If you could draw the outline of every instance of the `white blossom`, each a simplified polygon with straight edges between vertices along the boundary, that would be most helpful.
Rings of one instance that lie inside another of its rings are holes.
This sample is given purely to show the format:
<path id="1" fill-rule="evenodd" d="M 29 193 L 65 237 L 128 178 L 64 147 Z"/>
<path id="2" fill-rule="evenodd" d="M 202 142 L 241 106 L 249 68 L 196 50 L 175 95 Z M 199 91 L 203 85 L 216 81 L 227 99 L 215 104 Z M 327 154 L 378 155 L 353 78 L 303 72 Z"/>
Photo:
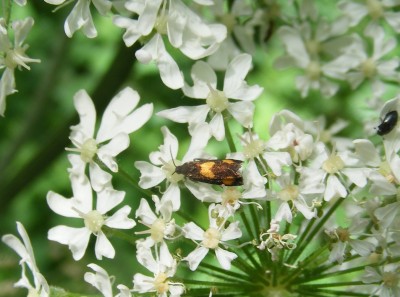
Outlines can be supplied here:
<path id="1" fill-rule="evenodd" d="M 22 271 L 21 279 L 15 284 L 16 287 L 20 287 L 28 289 L 28 296 L 49 297 L 50 295 L 50 289 L 45 278 L 40 272 L 36 264 L 32 246 L 28 235 L 23 225 L 19 222 L 17 222 L 17 229 L 20 236 L 22 240 L 11 234 L 7 234 L 2 237 L 2 241 L 16 252 L 21 258 L 19 264 L 21 265 Z M 32 285 L 29 279 L 29 275 L 32 275 L 34 284 Z M 26 275 L 26 267 L 28 267 L 30 271 L 30 274 Z"/>
<path id="2" fill-rule="evenodd" d="M 112 278 L 108 275 L 107 271 L 98 265 L 93 263 L 92 263 L 87 266 L 95 272 L 86 272 L 84 276 L 85 281 L 92 285 L 100 291 L 104 297 L 113 297 L 112 288 Z M 119 289 L 119 293 L 115 297 L 131 297 L 130 289 L 124 285 L 121 284 L 116 287 Z"/>
<path id="3" fill-rule="evenodd" d="M 71 182 L 73 194 L 73 198 L 66 198 L 58 194 L 51 191 L 47 193 L 47 203 L 52 210 L 61 216 L 75 218 L 83 220 L 84 227 L 77 228 L 61 225 L 51 228 L 48 233 L 48 239 L 67 245 L 71 251 L 74 259 L 78 260 L 83 257 L 89 242 L 91 233 L 96 236 L 95 252 L 97 260 L 103 257 L 114 258 L 115 251 L 103 230 L 104 226 L 117 229 L 132 229 L 136 224 L 133 220 L 128 218 L 131 209 L 127 204 L 115 212 L 110 217 L 105 214 L 114 208 L 124 200 L 125 192 L 115 190 L 110 187 L 105 188 L 97 193 L 96 207 L 94 207 L 93 194 L 92 188 L 87 178 L 80 180 L 71 176 Z"/>
<path id="4" fill-rule="evenodd" d="M 5 23 L 5 19 L 0 18 L 0 69 L 5 68 L 5 69 L 0 79 L 0 115 L 4 116 L 6 105 L 6 97 L 16 92 L 17 92 L 14 74 L 16 68 L 24 67 L 25 69 L 30 70 L 28 63 L 39 63 L 40 59 L 34 59 L 27 56 L 25 52 L 26 52 L 29 46 L 24 43 L 34 23 L 33 18 L 28 17 L 23 20 L 17 20 L 12 22 L 11 27 L 13 31 L 14 43 L 10 41 L 11 36 L 10 36 Z"/>
<path id="5" fill-rule="evenodd" d="M 257 85 L 249 86 L 244 79 L 252 65 L 252 59 L 250 55 L 246 54 L 242 54 L 235 57 L 229 64 L 225 74 L 223 90 L 221 91 L 217 89 L 217 78 L 216 74 L 209 64 L 202 61 L 196 62 L 192 68 L 191 76 L 193 81 L 193 86 L 185 85 L 182 90 L 186 96 L 196 99 L 205 99 L 207 104 L 196 106 L 182 106 L 159 112 L 156 114 L 179 123 L 189 123 L 189 125 L 205 123 L 208 113 L 211 119 L 209 123 L 211 134 L 219 141 L 223 140 L 225 136 L 225 126 L 223 118 L 227 112 L 232 115 L 234 119 L 244 127 L 248 128 L 252 127 L 252 123 L 254 108 L 253 102 L 261 93 L 264 89 Z"/>
<path id="6" fill-rule="evenodd" d="M 165 297 L 169 296 L 174 297 L 178 297 L 184 293 L 185 288 L 182 283 L 173 282 L 171 279 L 175 274 L 177 266 L 176 260 L 172 256 L 169 251 L 166 243 L 162 242 L 159 247 L 155 257 L 150 249 L 142 247 L 137 248 L 137 258 L 140 264 L 141 264 L 151 272 L 153 273 L 153 276 L 147 276 L 141 273 L 136 273 L 133 280 L 134 284 L 133 291 L 140 293 L 153 292 L 159 297 Z"/>
<path id="7" fill-rule="evenodd" d="M 129 134 L 137 130 L 147 122 L 152 114 L 153 108 L 153 104 L 146 104 L 136 109 L 140 99 L 138 93 L 131 88 L 127 87 L 117 94 L 110 102 L 104 112 L 100 126 L 95 137 L 96 111 L 93 102 L 87 93 L 83 90 L 78 91 L 74 97 L 74 101 L 75 107 L 80 117 L 80 124 L 71 127 L 71 132 L 70 139 L 76 148 L 67 148 L 68 151 L 76 152 L 80 155 L 68 156 L 73 167 L 69 170 L 71 175 L 83 178 L 86 165 L 88 163 L 91 183 L 96 191 L 100 191 L 110 183 L 111 175 L 103 170 L 97 163 L 96 157 L 113 172 L 118 172 L 118 166 L 114 158 L 129 146 L 130 141 Z"/>
<path id="8" fill-rule="evenodd" d="M 227 241 L 241 237 L 242 233 L 238 226 L 239 222 L 231 222 L 227 228 L 225 228 L 223 223 L 217 222 L 217 218 L 213 217 L 213 211 L 216 205 L 212 203 L 209 207 L 209 228 L 205 231 L 192 222 L 187 223 L 182 227 L 183 235 L 187 238 L 195 241 L 199 241 L 197 248 L 185 257 L 182 259 L 188 262 L 189 267 L 192 271 L 196 270 L 200 263 L 208 253 L 210 249 L 214 250 L 218 261 L 220 263 L 221 267 L 227 270 L 231 268 L 231 261 L 238 257 L 236 254 L 220 247 L 220 245 L 224 246 Z"/>
<path id="9" fill-rule="evenodd" d="M 97 36 L 97 31 L 94 25 L 92 17 L 90 10 L 90 5 L 93 1 L 93 4 L 99 13 L 104 16 L 110 11 L 112 6 L 112 2 L 107 0 L 77 0 L 75 5 L 71 12 L 68 16 L 64 24 L 64 30 L 66 35 L 71 38 L 77 30 L 82 29 L 83 33 L 89 38 L 93 38 Z M 67 0 L 43 0 L 46 2 L 53 5 L 63 5 Z"/>

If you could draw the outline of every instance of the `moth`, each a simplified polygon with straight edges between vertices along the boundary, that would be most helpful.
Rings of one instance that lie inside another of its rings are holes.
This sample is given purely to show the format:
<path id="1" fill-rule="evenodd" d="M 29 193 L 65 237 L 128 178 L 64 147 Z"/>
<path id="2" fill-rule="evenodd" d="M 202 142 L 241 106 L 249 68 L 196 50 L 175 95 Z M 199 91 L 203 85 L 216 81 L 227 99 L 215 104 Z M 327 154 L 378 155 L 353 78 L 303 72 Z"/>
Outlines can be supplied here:
<path id="1" fill-rule="evenodd" d="M 241 171 L 241 168 L 243 161 L 239 160 L 232 159 L 212 160 L 201 160 L 201 159 L 188 162 L 176 167 L 175 172 L 183 175 L 187 178 L 193 181 L 197 182 L 201 182 L 211 184 L 230 186 L 238 186 L 243 185 L 243 179 Z"/>

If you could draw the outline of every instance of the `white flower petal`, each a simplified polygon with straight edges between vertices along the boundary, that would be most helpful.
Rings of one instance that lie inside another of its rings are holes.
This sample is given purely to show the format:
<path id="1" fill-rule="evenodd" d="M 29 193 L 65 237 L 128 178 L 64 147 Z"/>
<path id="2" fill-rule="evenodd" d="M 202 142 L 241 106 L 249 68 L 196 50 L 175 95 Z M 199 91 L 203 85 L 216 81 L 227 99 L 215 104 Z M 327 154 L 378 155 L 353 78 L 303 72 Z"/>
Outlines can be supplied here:
<path id="1" fill-rule="evenodd" d="M 190 181 L 186 181 L 185 184 L 188 190 L 198 199 L 203 202 L 220 203 L 222 200 L 220 191 L 217 191 L 210 185 L 202 183 L 197 183 Z"/>
<path id="2" fill-rule="evenodd" d="M 97 134 L 96 140 L 100 143 L 110 139 L 121 133 L 129 134 L 138 129 L 150 118 L 153 108 L 153 104 L 146 104 L 135 110 L 140 99 L 139 95 L 136 91 L 129 87 L 127 87 L 114 96 L 108 105 L 103 115 L 101 125 Z"/>
<path id="3" fill-rule="evenodd" d="M 107 218 L 105 222 L 105 225 L 111 228 L 122 229 L 129 229 L 133 228 L 136 224 L 135 221 L 129 218 L 128 217 L 131 211 L 131 206 L 130 208 L 127 204 L 113 214 L 112 216 Z"/>
<path id="4" fill-rule="evenodd" d="M 377 150 L 372 142 L 368 140 L 364 139 L 357 139 L 353 141 L 355 151 L 363 163 L 369 166 L 379 166 L 380 162 L 380 157 Z"/>
<path id="5" fill-rule="evenodd" d="M 202 99 L 207 97 L 210 91 L 209 85 L 210 86 L 215 89 L 217 84 L 217 79 L 216 74 L 209 64 L 202 61 L 198 61 L 192 66 L 191 73 L 191 77 L 193 82 L 193 86 L 191 88 L 186 82 L 182 89 L 184 93 L 187 97 L 196 98 Z"/>
<path id="6" fill-rule="evenodd" d="M 141 173 L 139 184 L 140 188 L 147 189 L 153 187 L 159 184 L 166 178 L 165 174 L 162 169 L 144 161 L 135 161 L 134 165 Z"/>
<path id="7" fill-rule="evenodd" d="M 80 260 L 83 256 L 87 248 L 91 232 L 85 227 L 81 228 L 75 228 L 61 225 L 51 228 L 48 233 L 48 239 L 59 242 L 59 243 L 68 245 L 73 255 L 74 260 Z"/>
<path id="8" fill-rule="evenodd" d="M 79 207 L 79 202 L 76 200 L 72 198 L 66 198 L 62 196 L 57 193 L 50 191 L 49 191 L 46 198 L 49 206 L 51 210 L 60 215 L 68 217 L 73 217 L 78 218 L 80 217 L 77 211 L 73 209 Z"/>
<path id="9" fill-rule="evenodd" d="M 114 157 L 118 155 L 121 152 L 129 147 L 130 140 L 128 135 L 123 132 L 113 137 L 110 142 L 102 146 L 98 149 L 97 154 L 100 159 L 108 168 L 114 172 L 118 172 L 118 166 L 114 159 Z"/>
<path id="10" fill-rule="evenodd" d="M 230 224 L 229 224 L 228 228 L 227 228 L 222 232 L 221 237 L 221 241 L 226 241 L 239 238 L 242 236 L 242 232 L 239 227 L 239 222 L 237 221 Z"/>
<path id="11" fill-rule="evenodd" d="M 82 0 L 78 0 L 71 12 L 67 18 L 64 24 L 64 30 L 67 36 L 71 38 L 74 33 L 81 28 L 82 28 L 84 34 L 89 38 L 93 38 L 97 36 L 97 32 L 94 26 L 92 18 L 90 11 L 90 5 L 91 1 Z"/>
<path id="12" fill-rule="evenodd" d="M 192 222 L 188 222 L 190 223 L 186 223 L 182 228 L 182 231 L 184 236 L 189 239 L 196 240 L 201 241 L 199 240 L 203 240 L 204 232 L 201 228 L 194 223 Z"/>
<path id="13" fill-rule="evenodd" d="M 154 278 L 147 276 L 144 275 L 140 273 L 136 273 L 133 278 L 134 287 L 133 290 L 139 293 L 145 293 L 150 292 L 155 290 L 154 285 Z"/>
<path id="14" fill-rule="evenodd" d="M 216 113 L 210 122 L 210 125 L 211 133 L 218 141 L 222 141 L 225 137 L 225 128 L 223 120 L 223 117 L 221 113 Z"/>
<path id="15" fill-rule="evenodd" d="M 237 258 L 237 256 L 235 253 L 231 252 L 228 251 L 221 248 L 217 248 L 216 250 L 215 248 L 215 253 L 219 263 L 220 263 L 221 267 L 227 270 L 229 270 L 231 266 L 231 261 Z"/>
<path id="16" fill-rule="evenodd" d="M 201 261 L 202 261 L 209 251 L 210 250 L 202 246 L 197 248 L 184 258 L 183 259 L 184 261 L 188 261 L 189 268 L 193 271 L 196 270 Z"/>
<path id="17" fill-rule="evenodd" d="M 326 187 L 325 191 L 324 196 L 325 201 L 329 201 L 333 198 L 342 197 L 346 197 L 347 193 L 346 189 L 335 175 L 329 175 L 327 179 Z"/>
<path id="18" fill-rule="evenodd" d="M 156 63 L 159 69 L 161 78 L 165 85 L 172 89 L 178 89 L 183 87 L 184 83 L 183 76 L 179 69 L 178 65 L 169 54 L 166 50 L 162 39 L 160 35 L 157 34 L 139 50 L 135 54 L 136 58 L 143 63 L 149 63 L 149 57 Z"/>
<path id="19" fill-rule="evenodd" d="M 204 122 L 208 113 L 210 109 L 207 105 L 200 105 L 198 106 L 181 106 L 161 111 L 156 114 L 157 115 L 178 123 L 195 123 Z"/>
<path id="20" fill-rule="evenodd" d="M 96 120 L 96 111 L 92 100 L 85 90 L 79 90 L 74 96 L 74 106 L 78 113 L 80 118 L 80 122 L 78 126 L 70 127 L 74 131 L 75 127 L 79 127 L 79 131 L 84 133 L 85 138 L 94 138 L 94 132 Z"/>
<path id="21" fill-rule="evenodd" d="M 123 191 L 118 191 L 108 187 L 109 188 L 106 188 L 102 191 L 97 193 L 97 201 L 96 210 L 98 210 L 101 214 L 105 214 L 116 206 L 122 202 L 125 196 L 125 192 Z"/>
<path id="22" fill-rule="evenodd" d="M 102 231 L 100 231 L 97 235 L 97 237 L 95 247 L 95 254 L 97 259 L 102 260 L 102 256 L 112 259 L 115 255 L 115 251 L 113 247 L 110 242 Z"/>
<path id="23" fill-rule="evenodd" d="M 251 128 L 253 125 L 253 118 L 255 105 L 251 102 L 245 101 L 238 101 L 240 102 L 230 103 L 229 104 L 227 109 L 232 115 L 243 127 L 247 128 Z"/>
<path id="24" fill-rule="evenodd" d="M 152 163 L 158 166 L 163 165 L 167 162 L 172 159 L 175 159 L 177 155 L 179 146 L 178 140 L 175 135 L 171 133 L 169 129 L 165 126 L 161 127 L 162 132 L 164 141 L 163 143 L 164 144 L 159 146 L 159 151 L 151 152 L 149 158 Z"/>
<path id="25" fill-rule="evenodd" d="M 135 215 L 137 219 L 139 217 L 143 224 L 149 226 L 157 219 L 157 217 L 151 209 L 149 204 L 146 199 L 142 198 L 141 199 L 140 204 L 136 211 L 136 213 Z"/>
<path id="26" fill-rule="evenodd" d="M 181 202 L 180 199 L 180 190 L 178 184 L 175 184 L 171 183 L 168 187 L 163 196 L 162 195 L 161 203 L 164 204 L 168 202 L 168 201 L 171 202 L 173 211 L 176 211 L 180 209 Z"/>
<path id="27" fill-rule="evenodd" d="M 244 79 L 249 71 L 252 65 L 252 57 L 248 54 L 242 54 L 235 57 L 229 64 L 225 74 L 224 85 L 223 91 L 228 98 L 244 100 L 254 100 L 260 95 L 263 90 L 263 88 L 256 85 L 252 86 L 248 86 Z"/>
<path id="28" fill-rule="evenodd" d="M 107 272 L 101 267 L 97 265 L 92 263 L 87 266 L 92 269 L 95 273 L 90 272 L 86 272 L 84 275 L 84 280 L 96 288 L 106 297 L 113 297 L 112 290 L 112 288 L 110 278 Z"/>
<path id="29" fill-rule="evenodd" d="M 91 162 L 89 166 L 90 181 L 93 188 L 96 192 L 99 192 L 105 189 L 105 187 L 109 186 L 111 183 L 112 175 L 102 169 L 101 168 L 97 163 Z"/>

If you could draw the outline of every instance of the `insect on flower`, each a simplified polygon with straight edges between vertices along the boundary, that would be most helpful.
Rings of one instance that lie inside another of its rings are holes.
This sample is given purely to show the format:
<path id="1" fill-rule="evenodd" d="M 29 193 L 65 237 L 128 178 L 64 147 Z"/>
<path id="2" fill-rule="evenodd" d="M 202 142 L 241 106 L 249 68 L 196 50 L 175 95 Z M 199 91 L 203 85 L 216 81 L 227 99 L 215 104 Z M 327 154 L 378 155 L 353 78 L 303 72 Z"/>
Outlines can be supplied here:
<path id="1" fill-rule="evenodd" d="M 381 122 L 377 128 L 377 134 L 382 136 L 387 134 L 391 132 L 393 130 L 397 123 L 398 119 L 398 112 L 396 111 L 391 111 L 387 113 L 386 114 Z"/>
<path id="2" fill-rule="evenodd" d="M 239 160 L 232 159 L 212 160 L 205 160 L 197 159 L 191 162 L 187 162 L 179 166 L 176 166 L 175 173 L 182 174 L 187 178 L 193 181 L 219 185 L 232 186 L 238 186 L 243 185 L 243 178 L 240 170 L 243 161 Z"/>

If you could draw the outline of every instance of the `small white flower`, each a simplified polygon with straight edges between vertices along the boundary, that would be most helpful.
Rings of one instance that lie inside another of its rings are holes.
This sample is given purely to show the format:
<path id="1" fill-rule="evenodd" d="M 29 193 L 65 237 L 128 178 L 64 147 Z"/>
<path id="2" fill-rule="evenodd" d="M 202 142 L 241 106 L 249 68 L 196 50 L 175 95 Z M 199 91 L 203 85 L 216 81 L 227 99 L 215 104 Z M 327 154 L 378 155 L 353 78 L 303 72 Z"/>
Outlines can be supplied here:
<path id="1" fill-rule="evenodd" d="M 64 30 L 66 35 L 71 38 L 74 33 L 78 30 L 82 28 L 84 34 L 89 38 L 93 38 L 97 36 L 97 31 L 93 23 L 92 16 L 90 12 L 90 5 L 92 2 L 99 13 L 104 16 L 110 11 L 112 6 L 112 2 L 107 0 L 77 0 L 76 4 L 67 18 L 64 24 Z M 46 2 L 53 5 L 63 5 L 66 0 L 43 0 Z"/>
<path id="2" fill-rule="evenodd" d="M 97 265 L 92 263 L 87 266 L 95 272 L 86 272 L 84 276 L 85 281 L 91 284 L 101 292 L 104 297 L 113 297 L 112 288 L 112 277 L 109 276 L 106 270 L 101 267 Z M 117 286 L 120 292 L 114 297 L 131 297 L 130 289 L 125 286 L 121 284 Z"/>
<path id="3" fill-rule="evenodd" d="M 136 234 L 150 234 L 149 239 L 151 243 L 148 243 L 152 246 L 157 243 L 162 242 L 165 238 L 169 238 L 173 236 L 175 232 L 175 220 L 171 218 L 172 214 L 172 204 L 170 200 L 164 203 L 161 203 L 157 196 L 153 194 L 153 200 L 159 207 L 156 214 L 152 211 L 149 204 L 146 199 L 142 198 L 139 206 L 136 212 L 136 218 L 140 218 L 140 223 L 148 227 L 149 229 L 145 231 L 136 232 Z"/>
<path id="4" fill-rule="evenodd" d="M 362 279 L 363 282 L 368 284 L 373 283 L 381 283 L 374 291 L 370 292 L 371 294 L 385 297 L 396 296 L 400 296 L 400 282 L 399 275 L 398 270 L 399 272 L 399 266 L 395 264 L 389 264 L 382 268 L 378 267 L 368 267 L 370 266 L 365 267 L 365 272 Z"/>
<path id="5" fill-rule="evenodd" d="M 375 248 L 374 244 L 364 239 L 358 239 L 359 237 L 364 235 L 365 226 L 368 224 L 368 220 L 357 217 L 353 219 L 349 227 L 345 228 L 339 227 L 333 230 L 325 231 L 334 241 L 332 244 L 332 249 L 330 253 L 329 259 L 330 263 L 336 261 L 341 264 L 343 262 L 346 252 L 346 250 L 349 246 L 353 251 L 361 256 L 365 257 L 371 254 L 371 253 Z"/>
<path id="6" fill-rule="evenodd" d="M 83 177 L 86 164 L 89 164 L 89 172 L 92 185 L 96 191 L 100 191 L 110 183 L 111 176 L 99 167 L 94 157 L 98 157 L 111 171 L 118 172 L 118 166 L 114 159 L 117 155 L 129 146 L 129 134 L 137 130 L 145 124 L 149 119 L 153 110 L 153 104 L 146 104 L 136 109 L 138 103 L 140 99 L 138 93 L 131 88 L 127 87 L 120 92 L 112 99 L 104 112 L 101 123 L 96 135 L 94 137 L 96 121 L 96 111 L 93 102 L 87 93 L 83 90 L 78 91 L 74 97 L 74 101 L 75 107 L 80 117 L 80 124 L 71 127 L 71 132 L 70 139 L 77 148 L 67 148 L 67 151 L 78 152 L 80 158 L 69 156 L 72 166 L 70 171 L 71 175 L 79 176 Z"/>
<path id="7" fill-rule="evenodd" d="M 104 226 L 117 229 L 132 229 L 136 224 L 133 220 L 128 218 L 131 208 L 127 205 L 122 207 L 109 217 L 105 214 L 114 208 L 123 201 L 126 192 L 117 191 L 110 187 L 108 187 L 97 193 L 96 208 L 93 208 L 93 194 L 91 185 L 86 177 L 82 180 L 72 177 L 71 181 L 73 197 L 69 199 L 51 191 L 47 195 L 47 201 L 49 206 L 53 211 L 62 216 L 83 219 L 84 227 L 78 228 L 70 227 L 62 225 L 51 228 L 48 233 L 48 238 L 50 239 L 69 246 L 75 260 L 82 259 L 88 245 L 91 233 L 96 236 L 95 252 L 97 259 L 102 259 L 103 256 L 114 259 L 115 251 L 102 229 Z"/>
<path id="8" fill-rule="evenodd" d="M 231 60 L 242 52 L 245 52 L 252 55 L 256 51 L 255 36 L 257 31 L 256 27 L 266 22 L 264 17 L 260 23 L 259 14 L 254 11 L 252 6 L 249 2 L 242 0 L 234 0 L 228 11 L 223 1 L 218 1 L 211 7 L 216 18 L 226 26 L 228 34 L 226 39 L 221 43 L 217 51 L 207 58 L 207 62 L 216 70 L 225 70 Z M 242 23 L 241 19 L 246 19 L 246 21 Z"/>
<path id="9" fill-rule="evenodd" d="M 360 160 L 353 154 L 348 151 L 339 152 L 333 151 L 329 154 L 328 150 L 322 143 L 318 143 L 315 147 L 314 154 L 315 155 L 309 166 L 300 168 L 298 170 L 301 174 L 301 182 L 311 188 L 314 186 L 320 189 L 321 183 L 325 184 L 324 197 L 325 201 L 329 201 L 334 198 L 342 197 L 342 198 L 346 197 L 348 192 L 347 188 L 351 183 L 361 188 L 367 185 L 367 177 L 370 171 L 369 169 L 362 165 Z"/>
<path id="10" fill-rule="evenodd" d="M 31 70 L 27 63 L 39 63 L 40 59 L 33 59 L 27 56 L 24 52 L 28 49 L 28 45 L 24 43 L 34 23 L 33 18 L 28 17 L 22 20 L 13 21 L 11 26 L 14 32 L 14 43 L 10 43 L 10 37 L 8 33 L 4 18 L 0 18 L 0 69 L 5 68 L 0 80 L 0 115 L 3 116 L 6 108 L 6 104 L 5 100 L 7 96 L 17 92 L 14 75 L 15 69 L 23 67 L 28 70 Z"/>
<path id="11" fill-rule="evenodd" d="M 281 69 L 295 66 L 304 70 L 304 75 L 296 77 L 296 86 L 300 91 L 302 97 L 306 97 L 310 90 L 318 90 L 326 97 L 332 97 L 339 89 L 338 84 L 328 78 L 345 79 L 346 76 L 337 74 L 338 69 L 348 69 L 347 62 L 341 55 L 340 50 L 343 46 L 349 43 L 348 37 L 344 38 L 335 38 L 346 31 L 347 24 L 341 20 L 333 25 L 322 22 L 314 26 L 317 32 L 312 32 L 312 28 L 308 22 L 304 22 L 299 26 L 295 27 L 283 26 L 278 29 L 277 34 L 282 41 L 286 49 L 287 55 L 278 58 L 275 64 L 277 68 Z M 335 63 L 332 66 L 329 61 L 324 61 L 321 54 L 328 54 Z"/>
<path id="12" fill-rule="evenodd" d="M 177 64 L 167 51 L 163 39 L 163 35 L 167 35 L 169 41 L 172 46 L 179 49 L 183 54 L 192 59 L 196 60 L 207 56 L 213 53 L 218 49 L 219 45 L 226 37 L 226 28 L 220 24 L 208 24 L 201 18 L 191 10 L 180 0 L 169 1 L 165 0 L 147 0 L 143 1 L 139 4 L 134 0 L 126 1 L 125 8 L 134 13 L 135 18 L 120 16 L 115 16 L 113 21 L 116 26 L 126 29 L 123 38 L 126 45 L 131 46 L 137 42 L 139 38 L 146 41 L 145 45 L 135 53 L 136 58 L 143 63 L 155 62 L 160 71 L 160 74 L 164 84 L 173 89 L 177 89 L 183 87 L 183 76 Z M 207 1 L 206 5 L 210 5 L 211 1 Z"/>
<path id="13" fill-rule="evenodd" d="M 400 5 L 399 1 L 385 0 L 379 0 L 353 1 L 344 0 L 338 3 L 338 7 L 342 12 L 350 21 L 350 26 L 356 26 L 365 17 L 369 17 L 369 22 L 368 27 L 378 27 L 381 20 L 385 20 L 397 33 L 400 33 L 400 21 L 399 23 L 400 13 L 394 9 Z"/>
<path id="14" fill-rule="evenodd" d="M 166 179 L 167 181 L 167 188 L 163 194 L 161 204 L 171 201 L 174 212 L 180 208 L 180 191 L 178 183 L 184 180 L 184 176 L 180 174 L 175 173 L 175 165 L 179 166 L 182 163 L 176 159 L 178 151 L 178 140 L 165 126 L 161 128 L 161 130 L 164 136 L 164 144 L 159 147 L 159 151 L 152 152 L 150 155 L 150 163 L 143 161 L 136 161 L 134 165 L 141 173 L 139 184 L 140 187 L 147 189 L 156 186 Z M 210 137 L 208 127 L 205 125 L 198 125 L 192 132 L 192 137 L 190 146 L 182 161 L 183 163 L 202 156 L 203 150 L 207 144 Z"/>
<path id="15" fill-rule="evenodd" d="M 367 51 L 367 43 L 359 36 L 354 34 L 354 42 L 344 51 L 344 56 L 347 56 L 349 61 L 351 61 L 347 70 L 343 68 L 346 79 L 350 84 L 353 89 L 355 89 L 365 80 L 370 80 L 372 89 L 373 95 L 378 96 L 382 96 L 385 90 L 385 85 L 384 81 L 397 81 L 399 76 L 397 69 L 400 64 L 400 60 L 397 56 L 389 59 L 384 57 L 394 50 L 397 44 L 394 38 L 387 39 L 385 32 L 381 27 L 370 27 L 365 32 L 366 36 L 373 40 L 373 53 L 370 55 Z"/>
<path id="16" fill-rule="evenodd" d="M 164 297 L 168 296 L 177 297 L 184 293 L 185 289 L 184 285 L 181 283 L 177 283 L 170 280 L 175 274 L 177 266 L 176 260 L 171 255 L 165 242 L 161 242 L 159 249 L 156 253 L 156 258 L 149 248 L 138 247 L 137 252 L 137 258 L 139 262 L 151 272 L 153 273 L 153 277 L 144 275 L 140 273 L 136 273 L 133 280 L 134 284 L 133 290 L 139 293 L 154 292 L 159 297 Z"/>
<path id="17" fill-rule="evenodd" d="M 46 280 L 40 272 L 36 264 L 33 251 L 29 237 L 23 225 L 19 222 L 17 222 L 17 229 L 23 241 L 11 234 L 7 234 L 2 237 L 2 241 L 15 251 L 21 258 L 19 263 L 22 268 L 22 274 L 21 278 L 15 285 L 16 287 L 20 287 L 28 289 L 28 296 L 50 297 L 50 289 L 48 285 Z M 26 274 L 26 266 L 28 266 L 32 276 L 33 276 L 34 285 L 32 285 Z"/>
<path id="18" fill-rule="evenodd" d="M 272 119 L 270 125 L 270 129 L 269 129 L 271 137 L 266 144 L 267 148 L 277 151 L 284 151 L 289 152 L 292 162 L 297 163 L 304 161 L 310 157 L 313 151 L 315 144 L 312 136 L 304 132 L 304 122 L 295 114 L 287 110 L 283 110 L 280 112 L 275 114 Z"/>
<path id="19" fill-rule="evenodd" d="M 219 141 L 223 140 L 225 136 L 225 130 L 223 116 L 228 112 L 244 127 L 248 128 L 252 127 L 252 123 L 254 107 L 253 101 L 261 94 L 263 88 L 257 85 L 249 86 L 244 79 L 251 67 L 252 59 L 250 55 L 246 54 L 242 54 L 235 57 L 229 64 L 225 74 L 223 90 L 221 91 L 217 89 L 217 78 L 216 74 L 209 64 L 202 61 L 196 62 L 192 68 L 191 74 L 194 85 L 191 87 L 185 84 L 183 91 L 186 96 L 197 99 L 206 99 L 206 105 L 192 106 L 182 106 L 159 112 L 156 114 L 179 123 L 200 124 L 206 122 L 207 115 L 209 114 L 211 119 L 209 123 L 211 134 Z M 228 99 L 236 100 L 232 102 Z"/>
<path id="20" fill-rule="evenodd" d="M 220 247 L 220 245 L 224 245 L 227 241 L 241 237 L 242 233 L 238 226 L 239 222 L 238 221 L 230 223 L 228 227 L 224 228 L 225 219 L 222 223 L 214 217 L 215 204 L 211 204 L 209 207 L 209 227 L 205 232 L 198 226 L 192 222 L 185 224 L 182 229 L 184 236 L 189 239 L 196 241 L 200 241 L 197 248 L 184 258 L 183 260 L 188 261 L 189 267 L 192 271 L 196 270 L 200 263 L 208 253 L 210 249 L 214 250 L 218 261 L 220 263 L 221 267 L 227 270 L 231 268 L 231 261 L 238 257 L 236 254 L 228 251 Z"/>
<path id="21" fill-rule="evenodd" d="M 290 223 L 292 222 L 293 214 L 295 211 L 301 212 L 306 219 L 309 220 L 316 217 L 316 211 L 313 207 L 313 205 L 308 205 L 311 198 L 316 198 L 315 196 L 321 193 L 319 190 L 314 193 L 307 192 L 307 187 L 303 187 L 302 185 L 296 185 L 294 179 L 294 174 L 284 174 L 276 178 L 275 182 L 276 181 L 280 188 L 279 190 L 273 192 L 273 198 L 281 202 L 275 215 L 275 220 L 280 221 L 283 219 Z"/>

